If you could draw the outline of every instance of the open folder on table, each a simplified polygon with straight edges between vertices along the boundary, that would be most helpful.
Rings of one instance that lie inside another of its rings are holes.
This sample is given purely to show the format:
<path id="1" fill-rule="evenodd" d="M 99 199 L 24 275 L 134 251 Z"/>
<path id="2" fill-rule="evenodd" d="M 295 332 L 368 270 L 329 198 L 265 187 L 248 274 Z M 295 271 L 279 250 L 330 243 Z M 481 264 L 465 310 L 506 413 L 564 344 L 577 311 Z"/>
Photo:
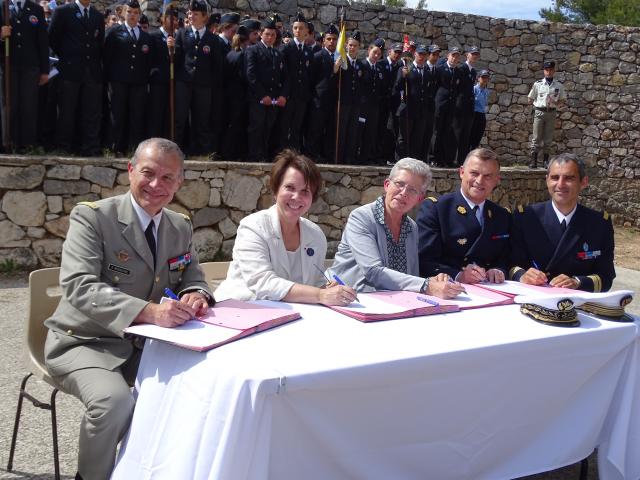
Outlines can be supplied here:
<path id="1" fill-rule="evenodd" d="M 575 293 L 575 290 L 564 288 L 552 287 L 548 285 L 541 285 L 539 286 L 526 284 L 515 281 L 503 281 L 505 282 L 495 284 L 493 283 L 485 283 L 477 284 L 478 287 L 514 297 L 520 295 L 553 294 L 560 294 L 564 293 L 571 294 Z"/>
<path id="2" fill-rule="evenodd" d="M 136 324 L 124 329 L 125 333 L 166 341 L 191 350 L 204 351 L 215 348 L 261 331 L 267 330 L 300 318 L 300 313 L 290 308 L 279 308 L 259 303 L 252 303 L 235 300 L 228 300 L 218 303 L 207 311 L 206 315 L 187 321 L 184 325 L 173 328 L 166 328 L 148 324 Z"/>
<path id="3" fill-rule="evenodd" d="M 371 322 L 453 312 L 458 311 L 459 307 L 452 302 L 431 296 L 404 291 L 382 291 L 370 293 L 358 293 L 358 300 L 344 307 L 330 306 L 333 310 L 363 322 Z"/>
<path id="4" fill-rule="evenodd" d="M 466 291 L 449 300 L 456 305 L 462 310 L 486 307 L 513 304 L 513 295 L 509 295 L 496 291 L 486 289 L 476 284 L 462 284 Z"/>

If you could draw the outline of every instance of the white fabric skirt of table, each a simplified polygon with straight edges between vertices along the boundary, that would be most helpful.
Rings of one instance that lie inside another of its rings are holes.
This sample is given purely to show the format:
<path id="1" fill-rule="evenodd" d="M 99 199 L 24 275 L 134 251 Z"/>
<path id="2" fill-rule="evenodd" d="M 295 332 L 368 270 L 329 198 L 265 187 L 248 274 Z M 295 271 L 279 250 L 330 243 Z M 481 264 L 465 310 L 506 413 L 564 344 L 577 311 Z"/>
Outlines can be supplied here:
<path id="1" fill-rule="evenodd" d="M 640 479 L 640 349 L 637 324 L 606 322 L 581 314 L 582 325 L 576 329 L 546 326 L 522 316 L 515 305 L 425 317 L 364 324 L 320 306 L 291 305 L 302 313 L 303 319 L 202 354 L 157 341 L 147 341 L 137 378 L 137 404 L 131 426 L 120 453 L 112 479 L 227 479 L 231 480 L 344 479 L 507 479 L 549 470 L 579 461 L 597 447 L 600 479 Z"/>

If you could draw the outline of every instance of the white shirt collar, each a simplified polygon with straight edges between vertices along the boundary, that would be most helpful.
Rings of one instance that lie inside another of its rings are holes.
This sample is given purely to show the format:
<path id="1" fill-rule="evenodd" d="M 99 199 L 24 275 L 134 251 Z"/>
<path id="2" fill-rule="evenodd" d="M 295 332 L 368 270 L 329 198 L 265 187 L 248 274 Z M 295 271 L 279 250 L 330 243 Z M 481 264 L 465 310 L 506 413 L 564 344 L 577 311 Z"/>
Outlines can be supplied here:
<path id="1" fill-rule="evenodd" d="M 417 68 L 424 68 L 424 63 L 422 66 L 418 65 L 416 61 L 414 61 L 412 62 L 416 69 Z"/>
<path id="2" fill-rule="evenodd" d="M 427 60 L 425 63 L 425 65 L 429 67 L 430 69 L 435 67 L 436 65 Z"/>
<path id="3" fill-rule="evenodd" d="M 552 200 L 552 205 L 555 213 L 558 219 L 559 224 L 560 222 L 561 224 L 563 220 L 566 220 L 566 225 L 568 226 L 577 209 L 577 203 L 574 208 L 568 215 L 564 215 L 563 213 L 559 211 L 554 202 Z"/>
<path id="4" fill-rule="evenodd" d="M 300 42 L 294 37 L 293 39 L 297 49 L 301 48 L 299 47 L 301 44 L 304 48 L 304 42 Z"/>
<path id="5" fill-rule="evenodd" d="M 86 8 L 87 12 L 88 13 L 89 13 L 90 5 L 86 7 L 85 7 L 82 5 L 79 0 L 75 0 L 75 4 L 79 7 L 81 13 L 84 13 L 85 8 Z M 20 0 L 23 1 L 25 0 Z"/>
<path id="6" fill-rule="evenodd" d="M 456 68 L 447 61 L 446 64 L 450 69 L 453 69 Z"/>
<path id="7" fill-rule="evenodd" d="M 265 48 L 270 49 L 271 47 L 271 49 L 275 48 L 273 46 L 269 47 L 262 39 L 261 42 L 264 46 Z"/>
<path id="8" fill-rule="evenodd" d="M 136 213 L 140 222 L 143 231 L 147 231 L 146 230 L 152 220 L 154 221 L 154 235 L 157 240 L 157 235 L 158 229 L 162 216 L 163 210 L 161 209 L 159 213 L 152 217 L 138 204 L 133 195 L 130 195 L 131 200 L 134 210 Z"/>
<path id="9" fill-rule="evenodd" d="M 201 28 L 202 29 L 196 29 L 192 24 L 191 27 L 192 31 L 195 35 L 196 32 L 199 32 L 201 38 L 203 37 L 206 31 L 206 26 Z"/>
<path id="10" fill-rule="evenodd" d="M 218 35 L 228 46 L 231 43 L 223 33 L 218 33 Z"/>
<path id="11" fill-rule="evenodd" d="M 462 190 L 460 188 L 460 192 L 463 197 L 467 203 L 470 207 L 472 209 L 477 205 L 481 215 L 482 215 L 485 202 L 486 201 L 484 201 L 479 204 L 477 204 L 472 201 L 465 196 Z"/>
<path id="12" fill-rule="evenodd" d="M 131 33 L 132 30 L 135 34 L 136 38 L 139 38 L 140 29 L 139 29 L 138 25 L 133 26 L 135 27 L 130 27 L 129 25 L 125 23 L 125 25 L 129 33 Z"/>

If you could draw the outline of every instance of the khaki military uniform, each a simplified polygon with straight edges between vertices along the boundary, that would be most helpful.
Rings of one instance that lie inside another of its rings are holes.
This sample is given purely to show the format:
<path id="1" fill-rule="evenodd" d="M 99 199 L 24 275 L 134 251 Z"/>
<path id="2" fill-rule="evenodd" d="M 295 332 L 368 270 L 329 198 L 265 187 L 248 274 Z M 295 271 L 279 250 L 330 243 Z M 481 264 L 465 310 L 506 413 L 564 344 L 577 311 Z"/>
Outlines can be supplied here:
<path id="1" fill-rule="evenodd" d="M 562 84 L 555 79 L 550 84 L 544 79 L 535 82 L 527 97 L 533 101 L 534 112 L 533 131 L 533 136 L 530 149 L 531 154 L 537 154 L 542 147 L 544 155 L 549 155 L 555 127 L 556 114 L 558 102 L 566 100 L 566 95 Z"/>
<path id="2" fill-rule="evenodd" d="M 50 373 L 62 389 L 78 397 L 87 408 L 80 430 L 78 470 L 84 479 L 108 478 L 114 463 L 117 444 L 128 427 L 134 403 L 126 381 L 135 376 L 139 351 L 128 338 L 124 338 L 123 329 L 131 323 L 149 302 L 159 302 L 166 286 L 179 294 L 194 290 L 202 289 L 211 295 L 192 245 L 192 225 L 186 216 L 165 209 L 157 229 L 157 260 L 155 264 L 137 215 L 132 205 L 131 193 L 91 203 L 87 202 L 77 206 L 71 211 L 69 232 L 63 247 L 60 280 L 63 296 L 57 309 L 45 323 L 49 330 L 45 347 L 45 361 Z"/>

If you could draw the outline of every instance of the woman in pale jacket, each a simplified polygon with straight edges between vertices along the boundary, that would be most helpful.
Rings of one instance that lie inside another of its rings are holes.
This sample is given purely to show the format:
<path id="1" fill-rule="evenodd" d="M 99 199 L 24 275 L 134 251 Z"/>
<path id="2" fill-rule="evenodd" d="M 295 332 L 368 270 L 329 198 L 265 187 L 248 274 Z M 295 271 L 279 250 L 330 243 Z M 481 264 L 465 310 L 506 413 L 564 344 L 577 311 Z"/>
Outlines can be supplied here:
<path id="1" fill-rule="evenodd" d="M 315 163 L 305 156 L 290 150 L 285 150 L 276 157 L 270 176 L 270 186 L 275 198 L 275 206 L 252 214 L 244 218 L 239 225 L 233 251 L 233 258 L 226 278 L 213 295 L 218 302 L 230 298 L 242 300 L 278 300 L 303 303 L 318 303 L 328 305 L 347 305 L 355 299 L 355 292 L 352 288 L 332 283 L 327 285 L 323 274 L 326 251 L 326 239 L 321 229 L 304 217 L 322 188 L 322 177 Z"/>
<path id="2" fill-rule="evenodd" d="M 423 200 L 431 179 L 431 171 L 424 162 L 410 158 L 404 158 L 396 163 L 384 183 L 384 194 L 375 201 L 352 211 L 346 225 L 330 272 L 336 275 L 359 292 L 367 292 L 379 290 L 403 290 L 423 293 L 444 298 L 452 298 L 463 292 L 463 287 L 458 283 L 451 280 L 448 275 L 442 274 L 428 278 L 419 277 L 418 250 L 418 231 L 416 222 L 406 214 Z"/>

